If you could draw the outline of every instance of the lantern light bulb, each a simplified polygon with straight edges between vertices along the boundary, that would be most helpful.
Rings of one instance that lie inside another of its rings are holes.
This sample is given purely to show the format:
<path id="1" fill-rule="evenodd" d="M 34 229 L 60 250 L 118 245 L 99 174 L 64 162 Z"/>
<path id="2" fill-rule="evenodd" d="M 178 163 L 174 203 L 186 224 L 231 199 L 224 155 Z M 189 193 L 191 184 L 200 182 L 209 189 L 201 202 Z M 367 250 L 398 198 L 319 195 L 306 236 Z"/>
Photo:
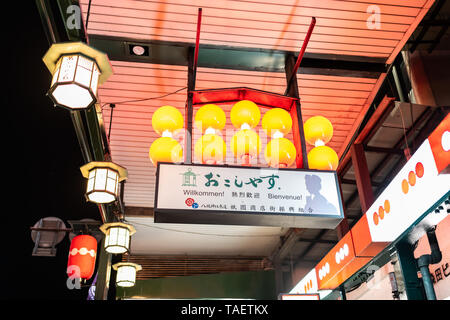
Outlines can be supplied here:
<path id="1" fill-rule="evenodd" d="M 282 137 L 271 139 L 267 145 L 264 152 L 265 159 L 267 163 L 270 167 L 279 168 L 286 168 L 291 166 L 294 164 L 296 157 L 296 149 L 293 143 L 288 139 Z"/>
<path id="2" fill-rule="evenodd" d="M 326 145 L 331 139 L 333 135 L 333 127 L 330 121 L 326 118 L 322 116 L 313 116 L 307 120 L 304 124 L 304 130 L 305 138 L 306 142 L 311 145 L 315 145 L 316 141 L 320 139 Z"/>
<path id="3" fill-rule="evenodd" d="M 318 146 L 311 149 L 307 156 L 309 168 L 311 169 L 324 170 L 336 170 L 339 163 L 339 159 L 336 153 L 333 149 L 329 147 L 324 145 L 325 146 Z"/>
<path id="4" fill-rule="evenodd" d="M 245 129 L 237 132 L 232 136 L 230 147 L 235 157 L 242 160 L 243 163 L 247 165 L 249 164 L 251 159 L 259 155 L 261 148 L 261 141 L 259 135 L 254 131 L 250 129 Z"/>
<path id="5" fill-rule="evenodd" d="M 205 164 L 214 164 L 224 161 L 226 154 L 226 145 L 224 141 L 219 135 L 207 133 L 204 135 L 195 142 L 194 149 L 194 153 L 196 158 L 200 161 Z"/>
<path id="6" fill-rule="evenodd" d="M 167 105 L 159 108 L 155 111 L 152 117 L 152 127 L 159 135 L 163 135 L 163 131 L 168 131 L 172 133 L 178 130 L 183 128 L 184 119 L 180 111 L 176 108 L 172 106 Z"/>
<path id="7" fill-rule="evenodd" d="M 205 131 L 205 135 L 208 134 L 213 134 L 213 136 L 216 132 L 216 130 L 214 128 L 210 127 L 208 127 Z"/>
<path id="8" fill-rule="evenodd" d="M 289 133 L 292 127 L 292 119 L 289 113 L 285 109 L 279 108 L 272 108 L 265 113 L 262 119 L 261 126 L 268 136 L 273 136 L 276 132 L 280 132 L 284 135 Z M 281 137 L 278 134 L 277 137 Z"/>
<path id="9" fill-rule="evenodd" d="M 320 140 L 322 139 L 317 139 L 314 144 L 315 147 L 322 146 L 326 145 L 325 144 L 324 141 Z"/>
<path id="10" fill-rule="evenodd" d="M 284 137 L 284 135 L 281 131 L 277 130 L 276 129 L 274 133 L 273 131 L 272 137 L 273 139 L 282 138 Z"/>
<path id="11" fill-rule="evenodd" d="M 195 126 L 203 133 L 210 128 L 217 130 L 222 130 L 225 126 L 226 120 L 226 116 L 224 111 L 218 106 L 214 104 L 208 104 L 203 106 L 196 112 L 194 122 Z"/>
<path id="12" fill-rule="evenodd" d="M 258 106 L 253 102 L 249 100 L 242 100 L 234 104 L 230 112 L 230 118 L 232 123 L 235 128 L 240 128 L 244 124 L 248 125 L 251 129 L 257 126 L 260 120 L 261 115 Z M 249 129 L 247 126 L 245 129 Z"/>

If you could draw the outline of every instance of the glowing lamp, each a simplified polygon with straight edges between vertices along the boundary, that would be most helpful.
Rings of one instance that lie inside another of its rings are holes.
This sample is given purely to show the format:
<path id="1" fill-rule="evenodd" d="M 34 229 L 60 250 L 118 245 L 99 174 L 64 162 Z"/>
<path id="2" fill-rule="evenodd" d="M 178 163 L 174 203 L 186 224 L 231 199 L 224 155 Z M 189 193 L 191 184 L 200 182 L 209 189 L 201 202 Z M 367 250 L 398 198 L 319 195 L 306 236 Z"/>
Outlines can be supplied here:
<path id="1" fill-rule="evenodd" d="M 73 238 L 70 245 L 67 269 L 67 273 L 70 278 L 86 279 L 90 279 L 94 272 L 96 259 L 97 249 L 97 240 L 93 236 L 87 235 L 78 235 Z"/>
<path id="2" fill-rule="evenodd" d="M 336 170 L 338 166 L 339 160 L 337 155 L 335 151 L 331 148 L 327 146 L 318 146 L 312 149 L 311 149 L 307 156 L 308 160 L 309 167 L 310 169 L 325 170 Z"/>
<path id="3" fill-rule="evenodd" d="M 88 179 L 86 194 L 85 194 L 88 201 L 96 203 L 109 203 L 116 200 L 119 192 L 119 183 L 127 178 L 127 170 L 124 168 L 114 163 L 110 162 L 93 161 L 81 167 L 80 170 L 83 176 Z"/>
<path id="4" fill-rule="evenodd" d="M 333 133 L 333 127 L 330 121 L 326 118 L 322 116 L 313 116 L 307 120 L 304 124 L 304 129 L 305 139 L 307 143 L 317 146 L 324 145 L 330 141 L 332 137 Z"/>
<path id="5" fill-rule="evenodd" d="M 267 145 L 264 153 L 267 164 L 271 167 L 278 168 L 276 167 L 284 168 L 289 167 L 295 162 L 296 154 L 296 149 L 293 143 L 289 140 L 285 138 L 281 137 L 282 138 L 275 138 L 270 141 Z"/>
<path id="6" fill-rule="evenodd" d="M 212 104 L 208 104 L 201 107 L 196 113 L 194 122 L 196 127 L 204 133 L 209 128 L 216 130 L 221 130 L 224 128 L 226 121 L 226 117 L 225 113 L 221 108 L 216 105 Z"/>
<path id="7" fill-rule="evenodd" d="M 216 164 L 216 163 L 224 160 L 226 155 L 226 145 L 223 139 L 219 136 L 215 134 L 206 134 L 199 138 L 196 142 L 194 148 L 194 153 L 196 158 L 203 163 L 210 164 Z"/>
<path id="8" fill-rule="evenodd" d="M 105 234 L 105 238 L 104 242 L 105 246 L 105 250 L 109 253 L 116 254 L 121 254 L 126 252 L 129 250 L 130 238 L 136 231 L 134 227 L 130 225 L 120 222 L 115 222 L 111 223 L 103 224 L 99 229 Z"/>
<path id="9" fill-rule="evenodd" d="M 107 55 L 81 42 L 72 42 L 68 43 L 63 43 L 53 44 L 42 59 L 53 76 L 48 95 L 54 104 L 72 110 L 81 109 L 85 109 L 91 106 L 97 102 L 97 91 L 98 85 L 103 83 L 112 73 L 112 69 L 108 59 Z"/>
<path id="10" fill-rule="evenodd" d="M 248 129 L 244 129 L 235 133 L 232 138 L 230 146 L 233 153 L 236 158 L 241 159 L 242 164 L 246 165 L 250 164 L 251 159 L 259 155 L 261 148 L 261 141 L 259 135 L 255 131 Z"/>
<path id="11" fill-rule="evenodd" d="M 292 127 L 292 119 L 290 115 L 286 110 L 279 108 L 272 108 L 265 113 L 262 119 L 261 124 L 267 135 L 271 137 L 278 132 L 284 135 L 289 133 Z"/>
<path id="12" fill-rule="evenodd" d="M 172 106 L 162 106 L 155 111 L 152 117 L 152 126 L 155 131 L 160 135 L 164 135 L 165 131 L 172 134 L 177 130 L 183 128 L 183 122 L 184 122 L 182 114 L 179 110 Z"/>
<path id="13" fill-rule="evenodd" d="M 249 100 L 242 100 L 234 104 L 230 112 L 230 118 L 233 125 L 237 128 L 245 129 L 253 128 L 257 126 L 260 120 L 261 114 L 260 116 L 260 111 L 257 105 L 253 102 Z"/>
<path id="14" fill-rule="evenodd" d="M 172 137 L 174 132 L 182 128 L 183 128 L 183 117 L 180 111 L 174 107 L 170 106 L 162 106 L 156 110 L 152 117 L 152 127 L 161 137 L 155 140 L 151 145 L 149 152 L 149 157 L 153 165 L 156 166 L 158 162 L 180 162 L 182 158 L 182 148 L 178 141 Z"/>
<path id="15" fill-rule="evenodd" d="M 113 269 L 117 271 L 116 280 L 116 285 L 122 287 L 131 287 L 135 285 L 136 279 L 136 275 L 137 271 L 143 270 L 141 266 L 137 264 L 128 262 L 121 262 L 113 265 Z"/>
<path id="16" fill-rule="evenodd" d="M 157 162 L 170 162 L 174 163 L 179 162 L 182 160 L 183 153 L 182 148 L 178 141 L 171 137 L 160 137 L 153 142 L 150 148 L 149 152 L 149 156 L 151 161 L 153 165 L 157 166 Z"/>

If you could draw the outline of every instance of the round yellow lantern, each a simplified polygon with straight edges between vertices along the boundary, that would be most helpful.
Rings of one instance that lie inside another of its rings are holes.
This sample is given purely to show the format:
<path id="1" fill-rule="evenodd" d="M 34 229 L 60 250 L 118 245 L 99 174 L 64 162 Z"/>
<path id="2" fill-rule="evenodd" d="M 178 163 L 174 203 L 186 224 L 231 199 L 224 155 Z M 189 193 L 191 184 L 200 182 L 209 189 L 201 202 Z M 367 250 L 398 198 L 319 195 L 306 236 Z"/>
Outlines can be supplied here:
<path id="1" fill-rule="evenodd" d="M 181 162 L 183 154 L 181 146 L 178 141 L 170 137 L 160 137 L 154 141 L 151 145 L 149 152 L 149 156 L 151 161 L 153 165 L 157 166 L 157 162 L 173 162 L 171 163 Z"/>
<path id="2" fill-rule="evenodd" d="M 330 121 L 326 118 L 322 116 L 313 116 L 306 121 L 304 125 L 304 130 L 305 138 L 306 142 L 312 145 L 318 146 L 322 146 L 330 141 L 332 137 L 333 133 L 333 127 Z"/>
<path id="3" fill-rule="evenodd" d="M 253 128 L 257 126 L 260 120 L 261 115 L 258 106 L 254 102 L 247 100 L 242 100 L 233 105 L 230 114 L 230 118 L 233 125 L 237 128 L 246 129 Z M 244 128 L 241 126 L 246 125 Z"/>
<path id="4" fill-rule="evenodd" d="M 267 145 L 264 152 L 266 163 L 271 167 L 278 168 L 286 168 L 291 166 L 295 162 L 296 154 L 296 149 L 293 143 L 289 139 L 283 138 L 275 138 L 270 141 Z"/>
<path id="5" fill-rule="evenodd" d="M 255 131 L 248 129 L 243 129 L 234 134 L 231 140 L 231 149 L 235 157 L 241 159 L 243 165 L 249 165 L 252 158 L 256 157 L 260 153 L 261 147 L 261 141 L 259 135 Z"/>
<path id="6" fill-rule="evenodd" d="M 290 115 L 286 110 L 279 108 L 272 108 L 265 113 L 262 119 L 261 124 L 263 129 L 264 129 L 268 136 L 272 137 L 276 132 L 280 132 L 284 135 L 289 133 L 292 127 L 292 119 Z"/>
<path id="7" fill-rule="evenodd" d="M 308 160 L 309 167 L 310 169 L 325 170 L 336 170 L 338 166 L 339 160 L 337 155 L 335 151 L 331 148 L 327 146 L 318 146 L 312 149 L 311 149 L 307 156 Z"/>
<path id="8" fill-rule="evenodd" d="M 152 127 L 161 137 L 155 140 L 152 144 L 149 151 L 149 157 L 153 165 L 156 166 L 158 162 L 180 162 L 182 159 L 182 148 L 178 141 L 172 137 L 174 131 L 183 128 L 183 116 L 179 110 L 172 106 L 162 106 L 156 110 L 152 117 Z"/>
<path id="9" fill-rule="evenodd" d="M 201 107 L 196 113 L 194 122 L 196 127 L 204 133 L 209 127 L 216 130 L 221 130 L 224 128 L 226 121 L 226 117 L 225 113 L 221 108 L 216 105 L 212 104 L 208 104 Z"/>
<path id="10" fill-rule="evenodd" d="M 206 134 L 199 138 L 196 142 L 194 148 L 194 153 L 196 158 L 203 163 L 208 164 L 216 164 L 217 162 L 224 161 L 226 154 L 226 145 L 223 139 L 219 136 L 215 134 Z"/>
<path id="11" fill-rule="evenodd" d="M 183 128 L 183 121 L 184 123 L 183 117 L 180 111 L 176 108 L 172 106 L 162 106 L 155 111 L 152 117 L 152 127 L 159 135 L 163 135 L 164 132 L 167 131 L 171 133 L 182 128 Z"/>

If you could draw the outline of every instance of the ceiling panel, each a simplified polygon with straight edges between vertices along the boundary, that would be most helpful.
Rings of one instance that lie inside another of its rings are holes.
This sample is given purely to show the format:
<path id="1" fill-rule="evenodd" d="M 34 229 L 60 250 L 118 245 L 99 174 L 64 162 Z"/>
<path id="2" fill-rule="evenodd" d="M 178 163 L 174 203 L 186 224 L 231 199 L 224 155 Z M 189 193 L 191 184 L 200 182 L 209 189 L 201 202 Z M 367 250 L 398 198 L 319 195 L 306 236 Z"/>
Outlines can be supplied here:
<path id="1" fill-rule="evenodd" d="M 387 58 L 391 56 L 401 41 L 411 32 L 410 28 L 429 6 L 431 1 L 378 1 L 292 0 L 283 2 L 271 0 L 247 1 L 170 0 L 166 1 L 144 1 L 99 0 L 91 2 L 88 33 L 139 39 L 184 42 L 194 42 L 196 34 L 198 7 L 203 9 L 202 18 L 201 43 L 295 51 L 299 49 L 308 29 L 312 17 L 317 17 L 317 23 L 308 46 L 308 52 L 356 55 Z M 373 4 L 381 14 L 381 25 L 379 29 L 370 26 Z M 89 0 L 81 0 L 85 19 Z"/>

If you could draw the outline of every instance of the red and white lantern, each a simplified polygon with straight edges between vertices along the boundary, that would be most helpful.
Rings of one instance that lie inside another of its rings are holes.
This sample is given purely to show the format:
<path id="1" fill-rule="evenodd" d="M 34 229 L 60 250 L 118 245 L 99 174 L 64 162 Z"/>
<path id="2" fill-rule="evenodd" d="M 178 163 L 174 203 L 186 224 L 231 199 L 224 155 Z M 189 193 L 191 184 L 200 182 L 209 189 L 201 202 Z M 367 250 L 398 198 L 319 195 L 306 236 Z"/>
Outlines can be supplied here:
<path id="1" fill-rule="evenodd" d="M 94 273 L 97 251 L 97 240 L 93 236 L 87 235 L 78 235 L 72 240 L 69 252 L 67 272 L 69 278 L 73 278 L 90 279 Z"/>

